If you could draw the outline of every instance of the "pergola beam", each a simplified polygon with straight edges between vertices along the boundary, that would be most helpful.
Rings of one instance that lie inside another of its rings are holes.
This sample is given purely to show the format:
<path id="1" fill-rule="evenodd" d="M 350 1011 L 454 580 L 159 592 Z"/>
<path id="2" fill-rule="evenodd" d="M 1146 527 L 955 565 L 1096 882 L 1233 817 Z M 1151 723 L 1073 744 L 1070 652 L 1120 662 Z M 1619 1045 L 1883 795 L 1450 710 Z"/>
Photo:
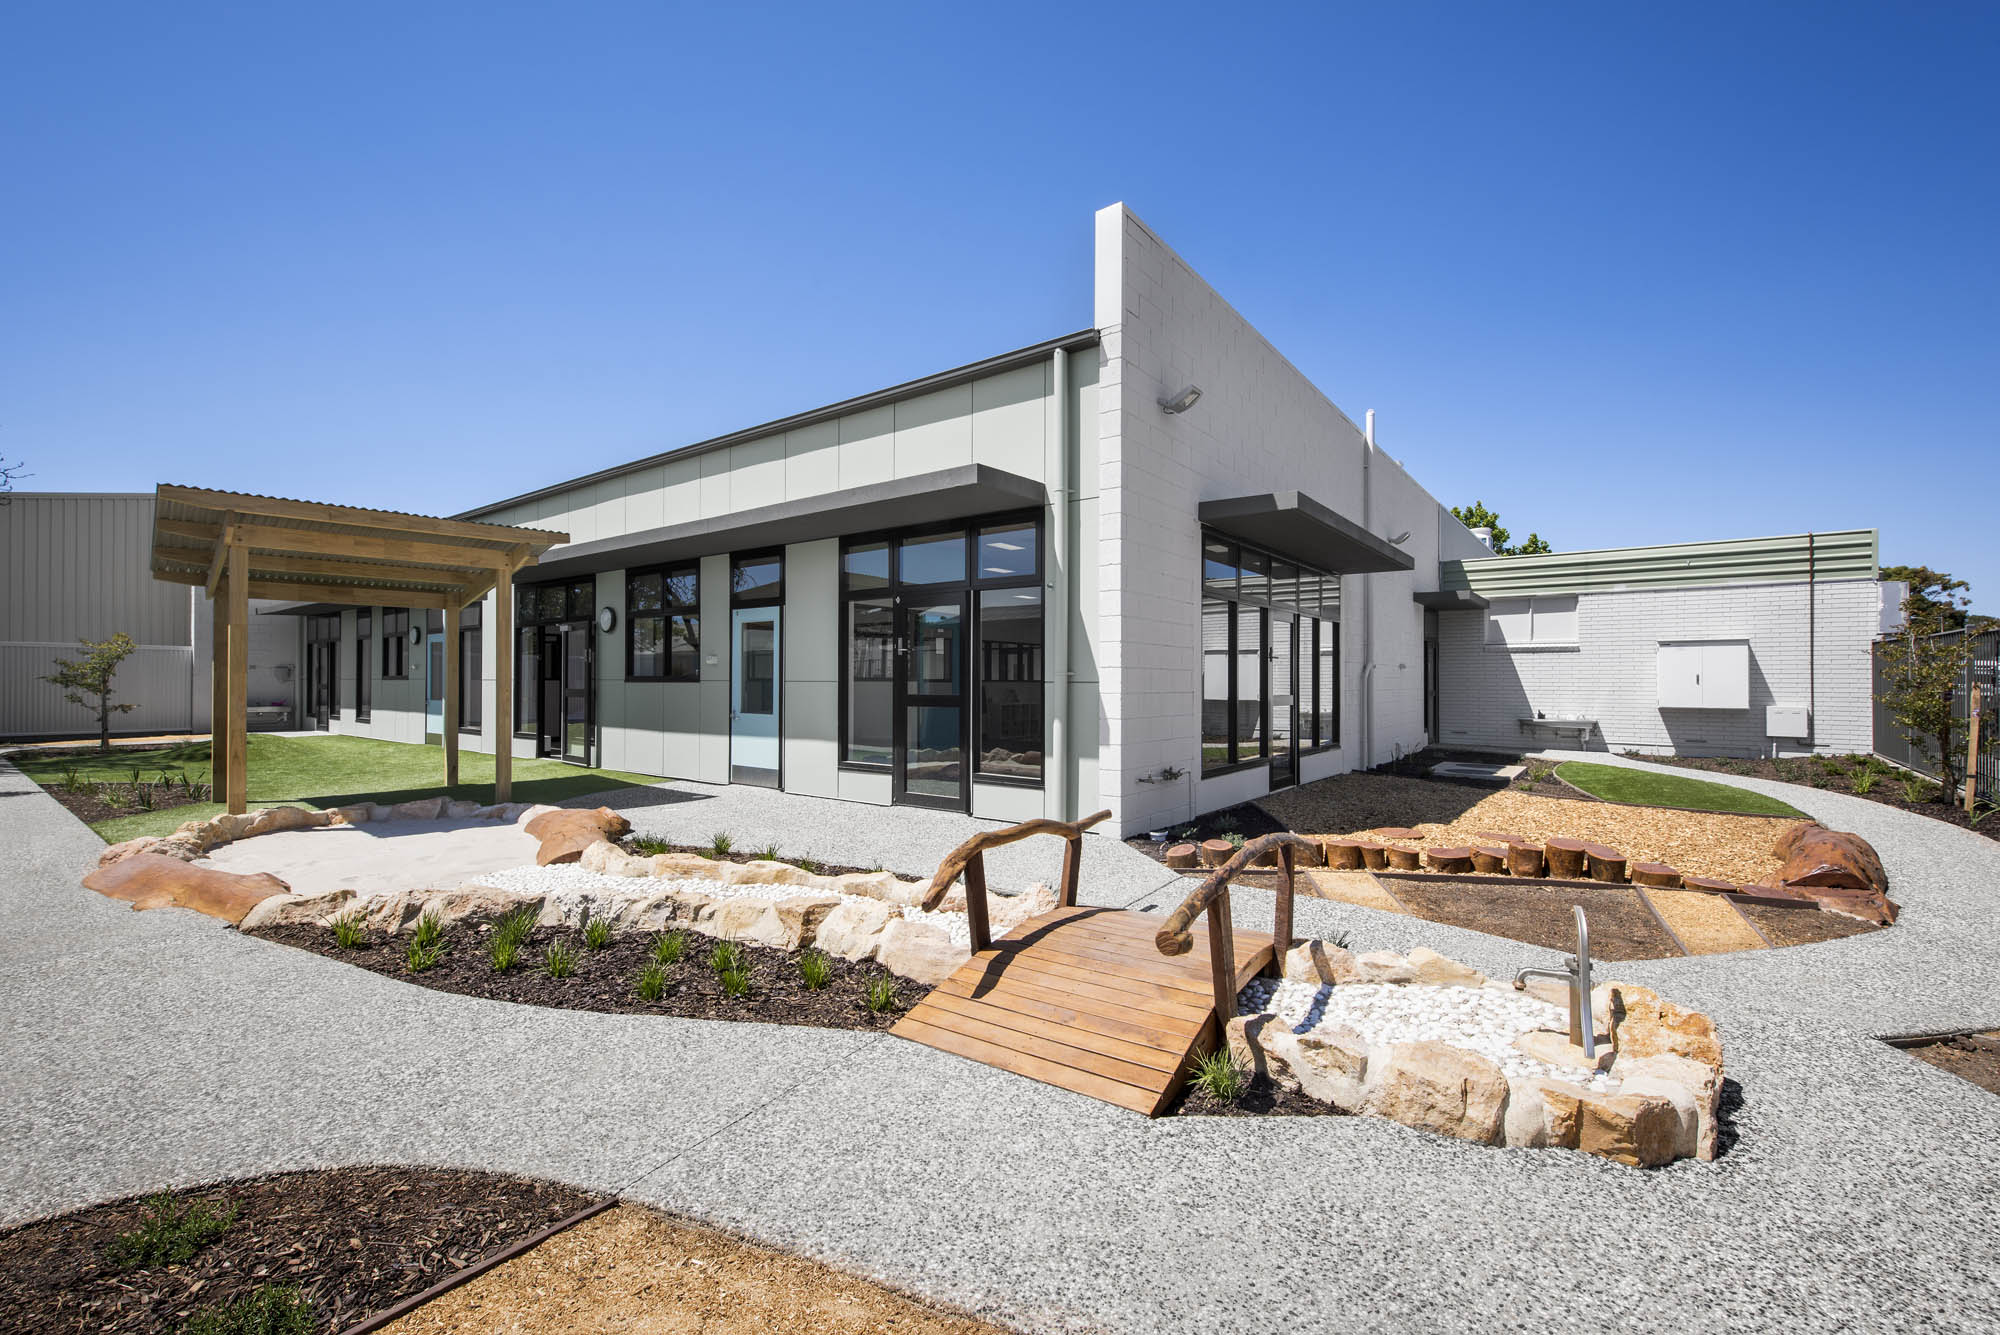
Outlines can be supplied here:
<path id="1" fill-rule="evenodd" d="M 228 812 L 242 815 L 247 809 L 246 759 L 248 618 L 248 553 L 238 541 L 228 545 L 228 592 L 226 601 L 228 622 L 228 691 L 226 741 L 227 768 L 226 799 Z"/>
<path id="2" fill-rule="evenodd" d="M 290 575 L 326 575 L 380 586 L 392 582 L 431 586 L 432 591 L 447 594 L 476 590 L 476 597 L 492 586 L 492 569 L 450 568 L 398 565 L 291 555 L 276 555 L 252 560 L 253 567 L 272 579 Z M 151 550 L 154 562 L 199 567 L 205 555 L 195 549 L 157 546 Z"/>
<path id="3" fill-rule="evenodd" d="M 464 541 L 489 542 L 511 536 L 528 544 L 549 538 L 549 531 L 465 520 L 456 520 L 331 504 L 234 493 L 162 483 L 156 487 L 156 501 L 220 511 L 242 510 L 274 518 L 376 529 L 403 534 L 414 533 Z M 566 535 L 554 535 L 566 542 Z"/>
<path id="4" fill-rule="evenodd" d="M 457 596 L 457 591 L 379 587 L 367 585 L 339 585 L 254 577 L 250 582 L 252 596 L 262 599 L 281 599 L 291 601 L 316 601 L 358 606 L 403 606 L 427 609 L 442 609 Z M 155 570 L 152 577 L 159 581 L 198 586 L 204 584 L 205 576 L 199 571 L 167 571 Z"/>
<path id="5" fill-rule="evenodd" d="M 473 569 L 501 566 L 510 558 L 506 548 L 478 547 L 370 534 L 366 535 L 288 528 L 263 523 L 244 523 L 237 529 L 244 544 L 258 553 L 287 553 L 320 556 L 344 556 L 395 564 L 414 563 Z"/>
<path id="6" fill-rule="evenodd" d="M 206 584 L 207 595 L 213 600 L 222 575 L 231 533 L 236 523 L 236 516 L 232 511 L 225 519 L 218 536 L 214 542 Z"/>

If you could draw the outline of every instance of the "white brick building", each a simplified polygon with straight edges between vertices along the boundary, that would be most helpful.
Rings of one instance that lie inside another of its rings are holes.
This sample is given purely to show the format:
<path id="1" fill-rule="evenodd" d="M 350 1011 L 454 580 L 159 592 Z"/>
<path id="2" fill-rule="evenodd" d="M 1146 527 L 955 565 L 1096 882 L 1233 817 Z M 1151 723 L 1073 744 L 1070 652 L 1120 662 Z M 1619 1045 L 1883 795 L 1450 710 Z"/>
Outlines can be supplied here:
<path id="1" fill-rule="evenodd" d="M 490 613 L 466 629 L 466 746 L 540 755 L 702 782 L 749 782 L 852 801 L 943 806 L 1004 820 L 1112 809 L 1117 831 L 1153 829 L 1287 785 L 1379 763 L 1432 740 L 1441 674 L 1448 742 L 1519 746 L 1518 711 L 1598 712 L 1621 742 L 1675 745 L 1674 725 L 1629 700 L 1649 633 L 1748 636 L 1777 699 L 1788 691 L 1798 640 L 1781 592 L 1739 597 L 1723 630 L 1695 603 L 1673 614 L 1608 597 L 1581 617 L 1589 689 L 1554 656 L 1486 653 L 1484 614 L 1426 606 L 1470 607 L 1479 586 L 1446 588 L 1446 575 L 1478 569 L 1486 549 L 1137 218 L 1119 204 L 1097 214 L 1094 311 L 1088 328 L 1037 345 L 496 502 L 460 516 L 563 530 L 570 539 L 520 576 L 513 645 L 496 644 Z M 442 628 L 405 609 L 307 608 L 304 700 L 328 730 L 417 741 L 442 727 Z M 1820 639 L 1819 713 L 1828 728 L 1866 717 L 1866 650 L 1829 632 Z M 1700 746 L 1751 746 L 1763 720 L 1699 719 Z M 1852 593 L 1821 588 L 1827 626 L 1872 596 L 1873 549 Z M 517 662 L 515 717 L 495 720 L 492 666 L 503 651 Z"/>

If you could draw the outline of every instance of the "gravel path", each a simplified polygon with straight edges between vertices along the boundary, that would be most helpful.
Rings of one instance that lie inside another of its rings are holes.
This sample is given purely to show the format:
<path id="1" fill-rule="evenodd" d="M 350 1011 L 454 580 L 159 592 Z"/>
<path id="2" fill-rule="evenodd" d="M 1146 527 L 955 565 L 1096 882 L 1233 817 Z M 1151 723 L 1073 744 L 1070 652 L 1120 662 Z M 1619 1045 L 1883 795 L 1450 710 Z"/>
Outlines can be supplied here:
<path id="1" fill-rule="evenodd" d="M 1371 1118 L 1149 1120 L 886 1036 L 532 1010 L 416 989 L 170 911 L 137 914 L 76 888 L 99 843 L 57 805 L 0 764 L 0 839 L 8 850 L 0 941 L 0 1222 L 18 1221 L 133 1192 L 286 1168 L 398 1160 L 539 1174 L 681 1212 L 1030 1329 L 1201 1332 L 1288 1330 L 1988 1329 L 2000 1292 L 2000 1100 L 1870 1035 L 2000 1025 L 1994 910 L 2000 844 L 1857 798 L 1742 780 L 1876 842 L 1905 911 L 1898 928 L 1813 947 L 1619 965 L 1609 971 L 1715 1013 L 1744 1099 L 1724 1158 L 1647 1174 L 1574 1154 L 1469 1147 Z M 1302 931 L 1351 931 L 1358 949 L 1431 946 L 1497 975 L 1552 953 L 1351 904 L 1301 900 Z M 1141 904 L 1179 898 L 1108 857 L 1103 903 L 1130 888 Z M 1238 922 L 1269 924 L 1266 896 L 1243 895 Z M 724 823 L 698 815 L 682 828 L 700 838 Z M 900 811 L 915 850 L 927 823 Z"/>

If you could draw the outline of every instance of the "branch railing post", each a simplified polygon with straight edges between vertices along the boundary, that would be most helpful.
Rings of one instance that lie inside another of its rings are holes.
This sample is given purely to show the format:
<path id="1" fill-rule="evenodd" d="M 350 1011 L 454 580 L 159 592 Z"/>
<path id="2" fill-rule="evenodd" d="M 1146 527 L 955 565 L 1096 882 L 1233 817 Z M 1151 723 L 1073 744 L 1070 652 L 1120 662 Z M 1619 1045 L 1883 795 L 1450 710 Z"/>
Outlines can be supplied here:
<path id="1" fill-rule="evenodd" d="M 1266 855 L 1276 853 L 1278 877 L 1273 936 L 1274 958 L 1279 964 L 1291 947 L 1295 896 L 1295 849 L 1312 846 L 1309 840 L 1288 832 L 1276 832 L 1247 842 L 1177 907 L 1154 937 L 1159 952 L 1172 957 L 1192 950 L 1192 923 L 1205 911 L 1209 916 L 1208 939 L 1215 1010 L 1219 1022 L 1225 1026 L 1236 1014 L 1235 962 L 1229 885 L 1234 878 Z"/>
<path id="2" fill-rule="evenodd" d="M 1080 832 L 1067 837 L 1058 901 L 1060 907 L 1076 907 L 1080 880 L 1080 867 L 1082 852 L 1082 836 Z"/>
<path id="3" fill-rule="evenodd" d="M 1064 838 L 1067 844 L 1058 899 L 1061 907 L 1076 907 L 1084 834 L 1093 826 L 1109 818 L 1112 812 L 1103 810 L 1073 823 L 1041 818 L 997 830 L 981 831 L 957 846 L 938 867 L 919 905 L 924 911 L 936 911 L 952 885 L 963 875 L 966 891 L 968 925 L 973 952 L 978 953 L 991 947 L 990 917 L 983 857 L 985 851 L 1044 833 Z"/>
<path id="4" fill-rule="evenodd" d="M 966 893 L 966 905 L 971 951 L 975 954 L 988 950 L 991 944 L 988 901 L 982 851 L 975 851 L 967 862 L 964 873 Z"/>
<path id="5" fill-rule="evenodd" d="M 1236 1017 L 1235 961 L 1229 892 L 1225 883 L 1210 904 L 1208 938 L 1212 987 L 1216 1014 L 1220 1024 L 1225 1026 Z"/>

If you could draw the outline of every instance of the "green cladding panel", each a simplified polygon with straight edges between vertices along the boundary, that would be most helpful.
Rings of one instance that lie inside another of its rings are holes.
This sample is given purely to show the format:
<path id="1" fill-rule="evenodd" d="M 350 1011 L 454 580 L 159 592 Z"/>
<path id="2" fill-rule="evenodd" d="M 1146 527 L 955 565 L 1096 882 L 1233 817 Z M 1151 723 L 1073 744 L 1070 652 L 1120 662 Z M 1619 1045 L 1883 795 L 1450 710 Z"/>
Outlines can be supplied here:
<path id="1" fill-rule="evenodd" d="M 1440 583 L 1442 590 L 1470 590 L 1488 598 L 1543 594 L 1754 583 L 1872 579 L 1878 576 L 1878 547 L 1876 530 L 1850 530 L 1727 541 L 1705 542 L 1441 562 Z"/>

